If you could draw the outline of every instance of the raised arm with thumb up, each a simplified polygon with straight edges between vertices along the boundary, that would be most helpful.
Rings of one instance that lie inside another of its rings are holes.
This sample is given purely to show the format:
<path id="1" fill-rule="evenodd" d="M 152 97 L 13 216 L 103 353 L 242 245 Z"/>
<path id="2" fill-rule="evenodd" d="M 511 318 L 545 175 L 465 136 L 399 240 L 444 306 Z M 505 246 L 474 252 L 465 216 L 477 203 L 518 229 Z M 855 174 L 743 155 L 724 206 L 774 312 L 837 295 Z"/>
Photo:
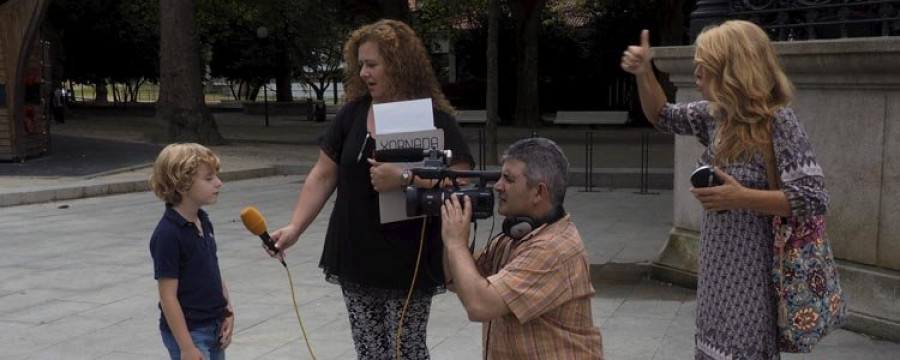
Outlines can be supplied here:
<path id="1" fill-rule="evenodd" d="M 649 30 L 644 29 L 641 33 L 639 46 L 629 46 L 624 53 L 621 62 L 622 69 L 628 72 L 637 75 L 651 71 L 651 64 L 652 55 L 649 43 Z"/>
<path id="2" fill-rule="evenodd" d="M 649 43 L 649 31 L 645 29 L 641 33 L 639 46 L 629 46 L 624 52 L 621 61 L 621 66 L 623 70 L 635 75 L 640 100 L 642 109 L 647 119 L 656 126 L 658 121 L 659 113 L 665 105 L 667 100 L 663 91 L 657 80 L 653 71 L 651 62 L 652 58 L 652 52 Z"/>

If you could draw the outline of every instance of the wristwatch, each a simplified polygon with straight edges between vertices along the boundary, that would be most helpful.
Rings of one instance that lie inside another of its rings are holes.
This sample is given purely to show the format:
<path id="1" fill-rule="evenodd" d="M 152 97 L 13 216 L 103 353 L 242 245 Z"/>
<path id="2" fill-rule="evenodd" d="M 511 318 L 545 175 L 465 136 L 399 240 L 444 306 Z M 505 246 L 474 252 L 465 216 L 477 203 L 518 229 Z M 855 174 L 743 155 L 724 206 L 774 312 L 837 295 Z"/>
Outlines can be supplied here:
<path id="1" fill-rule="evenodd" d="M 402 179 L 404 186 L 409 186 L 412 182 L 412 177 L 410 172 L 408 169 L 404 169 L 401 174 Z"/>

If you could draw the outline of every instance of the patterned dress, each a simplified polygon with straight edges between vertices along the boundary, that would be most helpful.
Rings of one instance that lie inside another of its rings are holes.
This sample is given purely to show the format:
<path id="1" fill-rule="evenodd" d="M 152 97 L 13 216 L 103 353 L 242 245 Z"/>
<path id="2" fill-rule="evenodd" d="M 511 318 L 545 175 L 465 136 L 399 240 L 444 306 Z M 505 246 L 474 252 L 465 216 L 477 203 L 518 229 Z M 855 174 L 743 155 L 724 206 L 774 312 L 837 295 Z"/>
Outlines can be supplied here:
<path id="1" fill-rule="evenodd" d="M 695 359 L 747 359 L 760 360 L 781 359 L 776 340 L 777 327 L 776 298 L 771 276 L 773 249 L 772 217 L 753 211 L 740 209 L 723 212 L 704 212 L 701 226 L 697 299 L 696 338 Z M 790 109 L 784 108 L 776 112 L 772 135 L 780 180 L 794 215 L 824 214 L 827 208 L 828 196 L 824 186 L 824 178 L 804 129 Z M 709 102 L 701 101 L 681 104 L 667 104 L 661 112 L 658 127 L 663 131 L 683 135 L 694 135 L 706 148 L 697 165 L 711 164 L 715 154 L 711 141 L 715 135 L 717 122 L 709 113 Z M 724 167 L 724 171 L 732 176 L 746 188 L 769 189 L 764 156 L 755 153 L 742 162 Z"/>

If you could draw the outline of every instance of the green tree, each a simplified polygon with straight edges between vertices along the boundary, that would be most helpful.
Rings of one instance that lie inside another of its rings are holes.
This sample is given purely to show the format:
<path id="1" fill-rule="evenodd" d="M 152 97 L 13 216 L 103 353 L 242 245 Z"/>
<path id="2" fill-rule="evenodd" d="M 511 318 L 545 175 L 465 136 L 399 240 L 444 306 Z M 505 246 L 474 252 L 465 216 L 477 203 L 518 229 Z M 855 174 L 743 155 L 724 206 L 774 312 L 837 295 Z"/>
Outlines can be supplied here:
<path id="1" fill-rule="evenodd" d="M 307 52 L 307 60 L 295 64 L 294 73 L 298 79 L 302 81 L 313 89 L 318 100 L 323 100 L 325 92 L 328 90 L 332 83 L 341 78 L 342 50 L 343 32 L 336 31 L 319 38 L 319 41 L 312 45 Z"/>
<path id="2" fill-rule="evenodd" d="M 268 39 L 268 30 L 262 24 L 258 3 L 233 0 L 200 0 L 198 14 L 198 26 L 203 47 L 208 50 L 204 52 L 209 59 L 210 76 L 214 78 L 223 78 L 227 80 L 234 98 L 242 100 L 255 100 L 260 88 L 275 76 L 275 62 L 270 54 L 275 54 L 275 44 Z"/>
<path id="3" fill-rule="evenodd" d="M 318 6 L 307 10 L 307 16 L 316 19 L 316 25 L 305 24 L 303 36 L 294 38 L 294 47 L 297 61 L 293 62 L 293 73 L 295 78 L 302 81 L 313 89 L 318 100 L 324 100 L 324 94 L 333 82 L 342 77 L 341 66 L 343 59 L 343 45 L 353 28 L 347 17 L 341 15 L 340 8 L 331 3 L 327 6 Z"/>
<path id="4" fill-rule="evenodd" d="M 114 97 L 129 102 L 137 101 L 138 94 L 141 86 L 147 82 L 158 83 L 159 75 L 159 20 L 158 7 L 155 1 L 149 0 L 123 0 L 116 3 L 116 12 L 119 16 L 111 30 L 115 33 L 114 39 L 118 41 L 118 56 L 116 60 L 116 65 L 109 68 L 109 78 L 113 84 L 120 83 L 124 85 L 124 93 L 120 96 L 114 87 Z"/>
<path id="5" fill-rule="evenodd" d="M 61 80 L 68 80 L 85 84 L 94 84 L 98 86 L 97 101 L 106 102 L 106 82 L 124 83 L 126 91 L 122 96 L 116 96 L 116 100 L 135 101 L 140 86 L 146 82 L 156 82 L 159 75 L 159 61 L 158 10 L 155 0 L 58 0 L 52 2 L 48 10 L 48 20 L 56 30 L 62 43 L 62 53 L 60 62 L 64 69 Z"/>
<path id="6" fill-rule="evenodd" d="M 213 76 L 227 78 L 241 90 L 235 92 L 254 98 L 258 87 L 273 78 L 276 82 L 276 97 L 278 101 L 292 101 L 291 84 L 293 80 L 298 79 L 311 85 L 321 99 L 340 65 L 341 47 L 349 31 L 348 17 L 342 15 L 335 3 L 312 0 L 264 0 L 253 2 L 246 2 L 234 0 L 201 0 L 201 23 L 211 54 L 210 68 Z"/>
<path id="7" fill-rule="evenodd" d="M 350 18 L 351 23 L 359 24 L 368 23 L 383 18 L 399 20 L 409 23 L 410 19 L 409 3 L 408 0 L 337 0 L 338 7 Z M 456 1 L 448 1 L 448 3 L 452 3 Z"/>

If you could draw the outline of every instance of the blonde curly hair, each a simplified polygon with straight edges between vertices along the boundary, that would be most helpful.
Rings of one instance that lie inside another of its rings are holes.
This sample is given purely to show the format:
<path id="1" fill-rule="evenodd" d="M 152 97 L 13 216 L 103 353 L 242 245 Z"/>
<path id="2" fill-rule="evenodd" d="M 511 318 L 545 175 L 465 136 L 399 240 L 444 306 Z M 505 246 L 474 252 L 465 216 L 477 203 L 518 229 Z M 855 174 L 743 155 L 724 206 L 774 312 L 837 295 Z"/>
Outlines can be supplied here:
<path id="1" fill-rule="evenodd" d="M 179 205 L 183 199 L 182 194 L 188 192 L 193 184 L 193 177 L 201 166 L 205 165 L 217 172 L 220 170 L 220 160 L 211 150 L 199 144 L 193 143 L 177 143 L 168 145 L 162 149 L 154 164 L 153 171 L 149 180 L 149 186 L 156 196 L 168 204 Z"/>
<path id="2" fill-rule="evenodd" d="M 711 77 L 708 84 L 711 113 L 720 121 L 717 135 L 722 140 L 716 147 L 716 161 L 720 166 L 733 163 L 755 152 L 762 152 L 764 147 L 770 146 L 772 123 L 776 110 L 788 106 L 794 95 L 794 87 L 784 72 L 772 44 L 764 31 L 758 26 L 750 22 L 739 20 L 731 20 L 723 23 L 705 28 L 697 38 L 695 59 Z"/>
<path id="3" fill-rule="evenodd" d="M 369 94 L 368 90 L 360 76 L 359 46 L 368 41 L 375 44 L 384 60 L 386 73 L 391 80 L 389 92 L 394 100 L 399 101 L 431 97 L 435 109 L 453 115 L 455 111 L 442 92 L 434 72 L 425 47 L 412 28 L 399 20 L 383 19 L 374 23 L 363 26 L 353 32 L 344 47 L 344 95 L 346 101 L 358 100 Z"/>

